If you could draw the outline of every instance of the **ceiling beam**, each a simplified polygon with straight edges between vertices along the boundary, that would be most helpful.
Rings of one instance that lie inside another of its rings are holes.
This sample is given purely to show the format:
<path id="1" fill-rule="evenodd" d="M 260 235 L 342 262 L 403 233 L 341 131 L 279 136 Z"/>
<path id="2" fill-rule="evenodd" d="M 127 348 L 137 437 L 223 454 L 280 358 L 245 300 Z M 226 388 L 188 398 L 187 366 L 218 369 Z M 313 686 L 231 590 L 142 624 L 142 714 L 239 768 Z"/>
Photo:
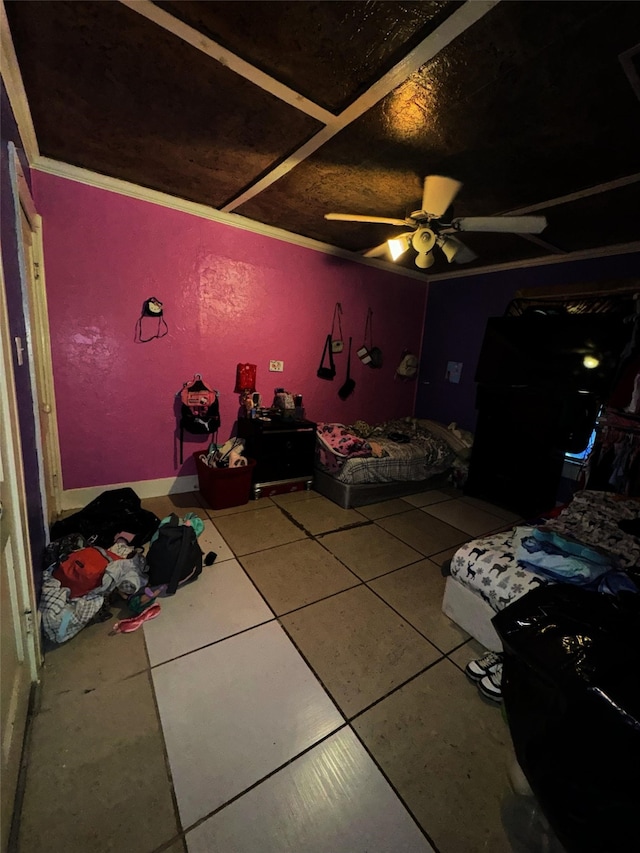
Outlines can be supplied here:
<path id="1" fill-rule="evenodd" d="M 519 215 L 531 213 L 579 200 L 592 196 L 618 189 L 640 181 L 640 173 L 637 173 L 604 183 L 572 193 L 522 208 L 506 211 L 510 215 Z"/>
<path id="2" fill-rule="evenodd" d="M 315 103 L 239 57 L 196 29 L 184 23 L 159 7 L 149 0 L 119 0 L 122 4 L 146 18 L 221 64 L 258 87 L 279 99 L 325 124 L 329 123 L 335 118 L 334 114 Z"/>
<path id="3" fill-rule="evenodd" d="M 498 4 L 501 0 L 468 0 L 388 72 L 336 117 L 332 122 L 259 180 L 222 206 L 221 210 L 229 212 L 251 199 L 291 170 L 317 150 L 326 142 L 362 115 L 406 80 L 409 76 L 417 71 Z"/>
<path id="4" fill-rule="evenodd" d="M 39 149 L 35 129 L 10 31 L 4 3 L 0 0 L 0 71 L 14 115 L 28 161 L 31 165 L 39 156 Z"/>

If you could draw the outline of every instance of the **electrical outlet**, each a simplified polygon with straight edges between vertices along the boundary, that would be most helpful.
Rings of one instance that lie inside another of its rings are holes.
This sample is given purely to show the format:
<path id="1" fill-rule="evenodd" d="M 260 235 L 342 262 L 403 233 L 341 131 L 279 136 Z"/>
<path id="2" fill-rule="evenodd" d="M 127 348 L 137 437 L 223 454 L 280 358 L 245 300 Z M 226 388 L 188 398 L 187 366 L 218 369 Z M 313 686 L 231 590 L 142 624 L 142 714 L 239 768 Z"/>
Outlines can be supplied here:
<path id="1" fill-rule="evenodd" d="M 284 364 L 282 360 L 270 360 L 269 365 L 269 372 L 283 372 Z"/>

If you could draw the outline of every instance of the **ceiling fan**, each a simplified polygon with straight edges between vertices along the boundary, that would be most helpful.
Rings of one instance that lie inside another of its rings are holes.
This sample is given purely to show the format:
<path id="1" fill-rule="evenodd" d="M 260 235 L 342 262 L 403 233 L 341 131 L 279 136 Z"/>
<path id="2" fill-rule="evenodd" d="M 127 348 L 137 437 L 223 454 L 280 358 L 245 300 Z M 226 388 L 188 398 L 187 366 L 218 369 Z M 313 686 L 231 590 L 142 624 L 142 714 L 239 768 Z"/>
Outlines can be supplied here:
<path id="1" fill-rule="evenodd" d="M 463 231 L 535 234 L 541 233 L 547 225 L 545 216 L 502 216 L 449 218 L 448 211 L 453 201 L 462 186 L 460 182 L 451 178 L 432 174 L 424 179 L 422 209 L 412 212 L 406 219 L 341 213 L 326 213 L 325 219 L 387 224 L 411 229 L 363 253 L 364 257 L 380 257 L 389 252 L 394 262 L 411 247 L 416 252 L 415 265 L 423 270 L 431 267 L 435 261 L 433 250 L 436 246 L 443 252 L 448 262 L 468 263 L 477 258 L 476 254 L 454 235 Z"/>

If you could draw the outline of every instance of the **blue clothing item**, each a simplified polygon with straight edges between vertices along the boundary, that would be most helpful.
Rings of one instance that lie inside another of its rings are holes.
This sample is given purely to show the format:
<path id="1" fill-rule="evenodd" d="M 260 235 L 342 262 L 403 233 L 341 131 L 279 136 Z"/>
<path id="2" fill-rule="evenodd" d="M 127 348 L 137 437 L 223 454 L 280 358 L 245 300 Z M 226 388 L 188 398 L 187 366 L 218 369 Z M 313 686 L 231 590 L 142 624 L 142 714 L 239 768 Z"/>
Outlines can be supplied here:
<path id="1" fill-rule="evenodd" d="M 599 578 L 605 573 L 617 567 L 613 558 L 577 541 L 573 541 L 553 531 L 534 528 L 530 535 L 523 537 L 516 553 L 516 558 L 518 562 L 553 580 L 586 585 Z"/>

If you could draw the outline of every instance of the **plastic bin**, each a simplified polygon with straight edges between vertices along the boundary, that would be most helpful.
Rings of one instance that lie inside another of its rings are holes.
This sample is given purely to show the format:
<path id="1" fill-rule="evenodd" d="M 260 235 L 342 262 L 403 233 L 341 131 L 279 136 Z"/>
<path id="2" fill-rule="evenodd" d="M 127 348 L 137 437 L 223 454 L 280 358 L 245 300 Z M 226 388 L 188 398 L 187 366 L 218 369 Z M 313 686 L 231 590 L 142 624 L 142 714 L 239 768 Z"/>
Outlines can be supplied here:
<path id="1" fill-rule="evenodd" d="M 202 451 L 193 454 L 198 476 L 199 490 L 212 509 L 216 510 L 246 504 L 249 500 L 251 489 L 253 470 L 255 466 L 255 459 L 249 459 L 246 466 L 231 468 L 213 468 L 208 466 L 199 458 Z"/>

